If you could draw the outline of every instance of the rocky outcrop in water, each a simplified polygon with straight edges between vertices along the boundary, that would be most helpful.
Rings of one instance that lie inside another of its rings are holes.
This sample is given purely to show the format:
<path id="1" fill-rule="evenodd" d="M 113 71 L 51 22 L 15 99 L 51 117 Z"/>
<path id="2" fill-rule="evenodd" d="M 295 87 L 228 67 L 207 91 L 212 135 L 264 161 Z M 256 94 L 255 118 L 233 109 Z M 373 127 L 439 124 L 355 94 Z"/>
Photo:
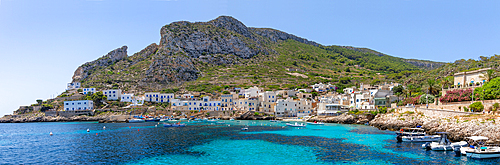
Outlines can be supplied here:
<path id="1" fill-rule="evenodd" d="M 363 114 L 357 115 L 353 114 L 345 113 L 338 116 L 328 117 L 314 117 L 308 120 L 310 122 L 318 121 L 319 122 L 332 123 L 351 124 L 364 124 L 370 122 L 374 117 L 374 115 L 370 114 Z"/>

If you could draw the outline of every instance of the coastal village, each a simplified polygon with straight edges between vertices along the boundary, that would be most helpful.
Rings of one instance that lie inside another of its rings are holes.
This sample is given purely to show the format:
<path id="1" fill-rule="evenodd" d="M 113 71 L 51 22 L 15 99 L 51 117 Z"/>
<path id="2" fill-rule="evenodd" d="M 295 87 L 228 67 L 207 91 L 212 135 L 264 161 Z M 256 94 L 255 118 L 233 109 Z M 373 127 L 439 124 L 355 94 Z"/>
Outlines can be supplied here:
<path id="1" fill-rule="evenodd" d="M 114 114 L 128 115 L 125 119 L 130 119 L 134 115 L 153 117 L 201 118 L 205 117 L 218 118 L 233 118 L 240 117 L 244 114 L 252 114 L 252 116 L 263 116 L 274 119 L 292 118 L 303 119 L 309 119 L 314 116 L 317 120 L 337 116 L 346 113 L 366 112 L 374 114 L 398 110 L 424 108 L 428 110 L 467 112 L 474 112 L 469 106 L 464 106 L 462 101 L 468 98 L 457 98 L 458 104 L 450 102 L 447 98 L 452 97 L 454 92 L 463 90 L 471 92 L 475 88 L 480 87 L 488 81 L 484 78 L 490 68 L 485 68 L 473 71 L 456 73 L 453 82 L 446 89 L 442 88 L 442 97 L 436 100 L 435 95 L 424 94 L 415 98 L 402 96 L 404 92 L 410 93 L 407 87 L 398 83 L 385 83 L 374 85 L 360 83 L 359 85 L 341 89 L 331 84 L 316 83 L 302 89 L 276 90 L 265 90 L 256 86 L 244 88 L 226 86 L 221 91 L 210 93 L 184 91 L 186 92 L 175 91 L 171 93 L 156 91 L 137 93 L 127 93 L 118 88 L 108 89 L 99 89 L 87 87 L 79 82 L 68 83 L 66 91 L 58 97 L 44 101 L 37 100 L 38 104 L 34 104 L 30 106 L 22 106 L 10 117 L 14 117 L 36 111 L 44 112 L 44 116 L 60 116 L 64 117 L 85 116 L 92 116 L 107 112 L 114 112 Z M 498 103 L 483 100 L 483 108 L 476 112 L 487 113 L 497 109 Z M 58 100 L 60 106 L 48 104 Z M 99 101 L 95 96 L 101 96 Z M 464 104 L 470 104 L 470 100 Z"/>

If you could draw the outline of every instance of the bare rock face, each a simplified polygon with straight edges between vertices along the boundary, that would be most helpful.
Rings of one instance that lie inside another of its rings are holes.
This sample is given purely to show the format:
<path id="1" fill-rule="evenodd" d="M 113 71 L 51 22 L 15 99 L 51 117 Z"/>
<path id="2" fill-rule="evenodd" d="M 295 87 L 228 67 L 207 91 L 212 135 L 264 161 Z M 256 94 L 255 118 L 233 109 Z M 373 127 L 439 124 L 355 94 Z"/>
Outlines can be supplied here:
<path id="1" fill-rule="evenodd" d="M 72 78 L 73 78 L 73 82 L 77 81 L 81 81 L 83 79 L 87 78 L 88 75 L 91 74 L 91 70 L 98 67 L 105 67 L 114 64 L 114 63 L 127 57 L 127 46 L 123 46 L 120 48 L 118 48 L 112 51 L 100 58 L 94 61 L 88 62 L 77 68 Z"/>

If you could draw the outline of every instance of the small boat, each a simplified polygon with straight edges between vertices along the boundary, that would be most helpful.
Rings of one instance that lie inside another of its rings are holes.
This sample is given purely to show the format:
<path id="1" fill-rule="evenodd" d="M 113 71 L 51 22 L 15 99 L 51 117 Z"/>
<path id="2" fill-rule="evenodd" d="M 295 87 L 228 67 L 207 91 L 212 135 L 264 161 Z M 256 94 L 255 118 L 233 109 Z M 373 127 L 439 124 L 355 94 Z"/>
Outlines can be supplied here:
<path id="1" fill-rule="evenodd" d="M 430 135 L 426 136 L 401 136 L 401 141 L 404 142 L 438 142 L 441 138 L 441 136 L 437 135 Z"/>
<path id="2" fill-rule="evenodd" d="M 166 127 L 184 127 L 187 125 L 185 124 L 176 123 L 174 124 L 163 124 L 165 128 Z"/>
<path id="3" fill-rule="evenodd" d="M 464 155 L 466 155 L 466 152 L 469 151 L 474 151 L 475 147 L 483 144 L 488 140 L 488 138 L 483 136 L 470 136 L 472 137 L 467 137 L 468 141 L 468 145 L 466 146 L 461 147 L 457 147 L 455 148 L 455 152 L 457 156 Z"/>
<path id="4" fill-rule="evenodd" d="M 234 118 L 230 118 L 230 121 L 234 121 Z"/>
<path id="5" fill-rule="evenodd" d="M 440 136 L 439 142 L 428 142 L 422 145 L 422 148 L 424 148 L 428 150 L 439 151 L 454 151 L 454 148 L 464 146 L 468 145 L 467 144 L 467 142 L 463 141 L 452 143 L 448 140 L 447 135 L 449 133 L 445 132 L 437 132 Z"/>
<path id="6" fill-rule="evenodd" d="M 396 135 L 401 136 L 425 136 L 426 134 L 424 129 L 420 128 L 410 128 L 404 127 L 403 129 L 402 127 L 400 131 L 395 131 Z"/>
<path id="7" fill-rule="evenodd" d="M 238 121 L 235 122 L 242 122 L 238 120 Z"/>
<path id="8" fill-rule="evenodd" d="M 144 121 L 146 122 L 158 122 L 162 119 L 158 118 L 149 118 Z"/>
<path id="9" fill-rule="evenodd" d="M 481 146 L 479 147 L 474 148 L 476 149 L 466 151 L 467 158 L 468 157 L 476 159 L 483 159 L 496 158 L 500 158 L 500 147 L 496 146 Z"/>
<path id="10" fill-rule="evenodd" d="M 307 124 L 314 125 L 322 125 L 326 124 L 322 122 L 318 122 L 314 121 L 316 122 L 307 122 Z"/>
<path id="11" fill-rule="evenodd" d="M 145 122 L 145 120 L 141 119 L 131 119 L 127 121 L 130 123 L 138 123 Z"/>
<path id="12" fill-rule="evenodd" d="M 206 122 L 210 122 L 213 123 L 217 122 L 219 120 L 212 119 L 210 120 L 206 120 Z"/>
<path id="13" fill-rule="evenodd" d="M 286 125 L 292 127 L 306 127 L 306 125 L 302 124 L 304 123 L 299 124 L 295 122 L 296 123 L 292 124 L 287 123 Z"/>
<path id="14" fill-rule="evenodd" d="M 215 123 L 217 124 L 224 124 L 226 123 L 222 121 L 218 121 L 218 122 Z"/>

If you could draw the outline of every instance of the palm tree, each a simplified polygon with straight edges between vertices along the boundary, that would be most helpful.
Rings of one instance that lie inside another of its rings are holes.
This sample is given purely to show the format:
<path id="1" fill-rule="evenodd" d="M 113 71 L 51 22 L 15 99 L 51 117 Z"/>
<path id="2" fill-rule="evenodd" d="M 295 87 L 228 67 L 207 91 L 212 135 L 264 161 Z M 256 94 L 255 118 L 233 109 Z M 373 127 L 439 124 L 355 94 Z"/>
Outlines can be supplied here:
<path id="1" fill-rule="evenodd" d="M 491 69 L 490 69 L 485 72 L 487 73 L 479 77 L 482 78 L 484 80 L 486 80 L 488 82 L 497 77 L 496 72 L 495 70 Z"/>
<path id="2" fill-rule="evenodd" d="M 434 79 L 428 79 L 427 81 L 426 88 L 429 94 L 435 95 L 439 93 L 439 91 L 436 87 L 437 83 L 436 82 Z"/>
<path id="3" fill-rule="evenodd" d="M 451 83 L 451 79 L 447 77 L 444 77 L 442 81 L 441 79 L 440 85 L 441 83 L 441 88 L 444 89 L 444 87 L 449 86 Z"/>

